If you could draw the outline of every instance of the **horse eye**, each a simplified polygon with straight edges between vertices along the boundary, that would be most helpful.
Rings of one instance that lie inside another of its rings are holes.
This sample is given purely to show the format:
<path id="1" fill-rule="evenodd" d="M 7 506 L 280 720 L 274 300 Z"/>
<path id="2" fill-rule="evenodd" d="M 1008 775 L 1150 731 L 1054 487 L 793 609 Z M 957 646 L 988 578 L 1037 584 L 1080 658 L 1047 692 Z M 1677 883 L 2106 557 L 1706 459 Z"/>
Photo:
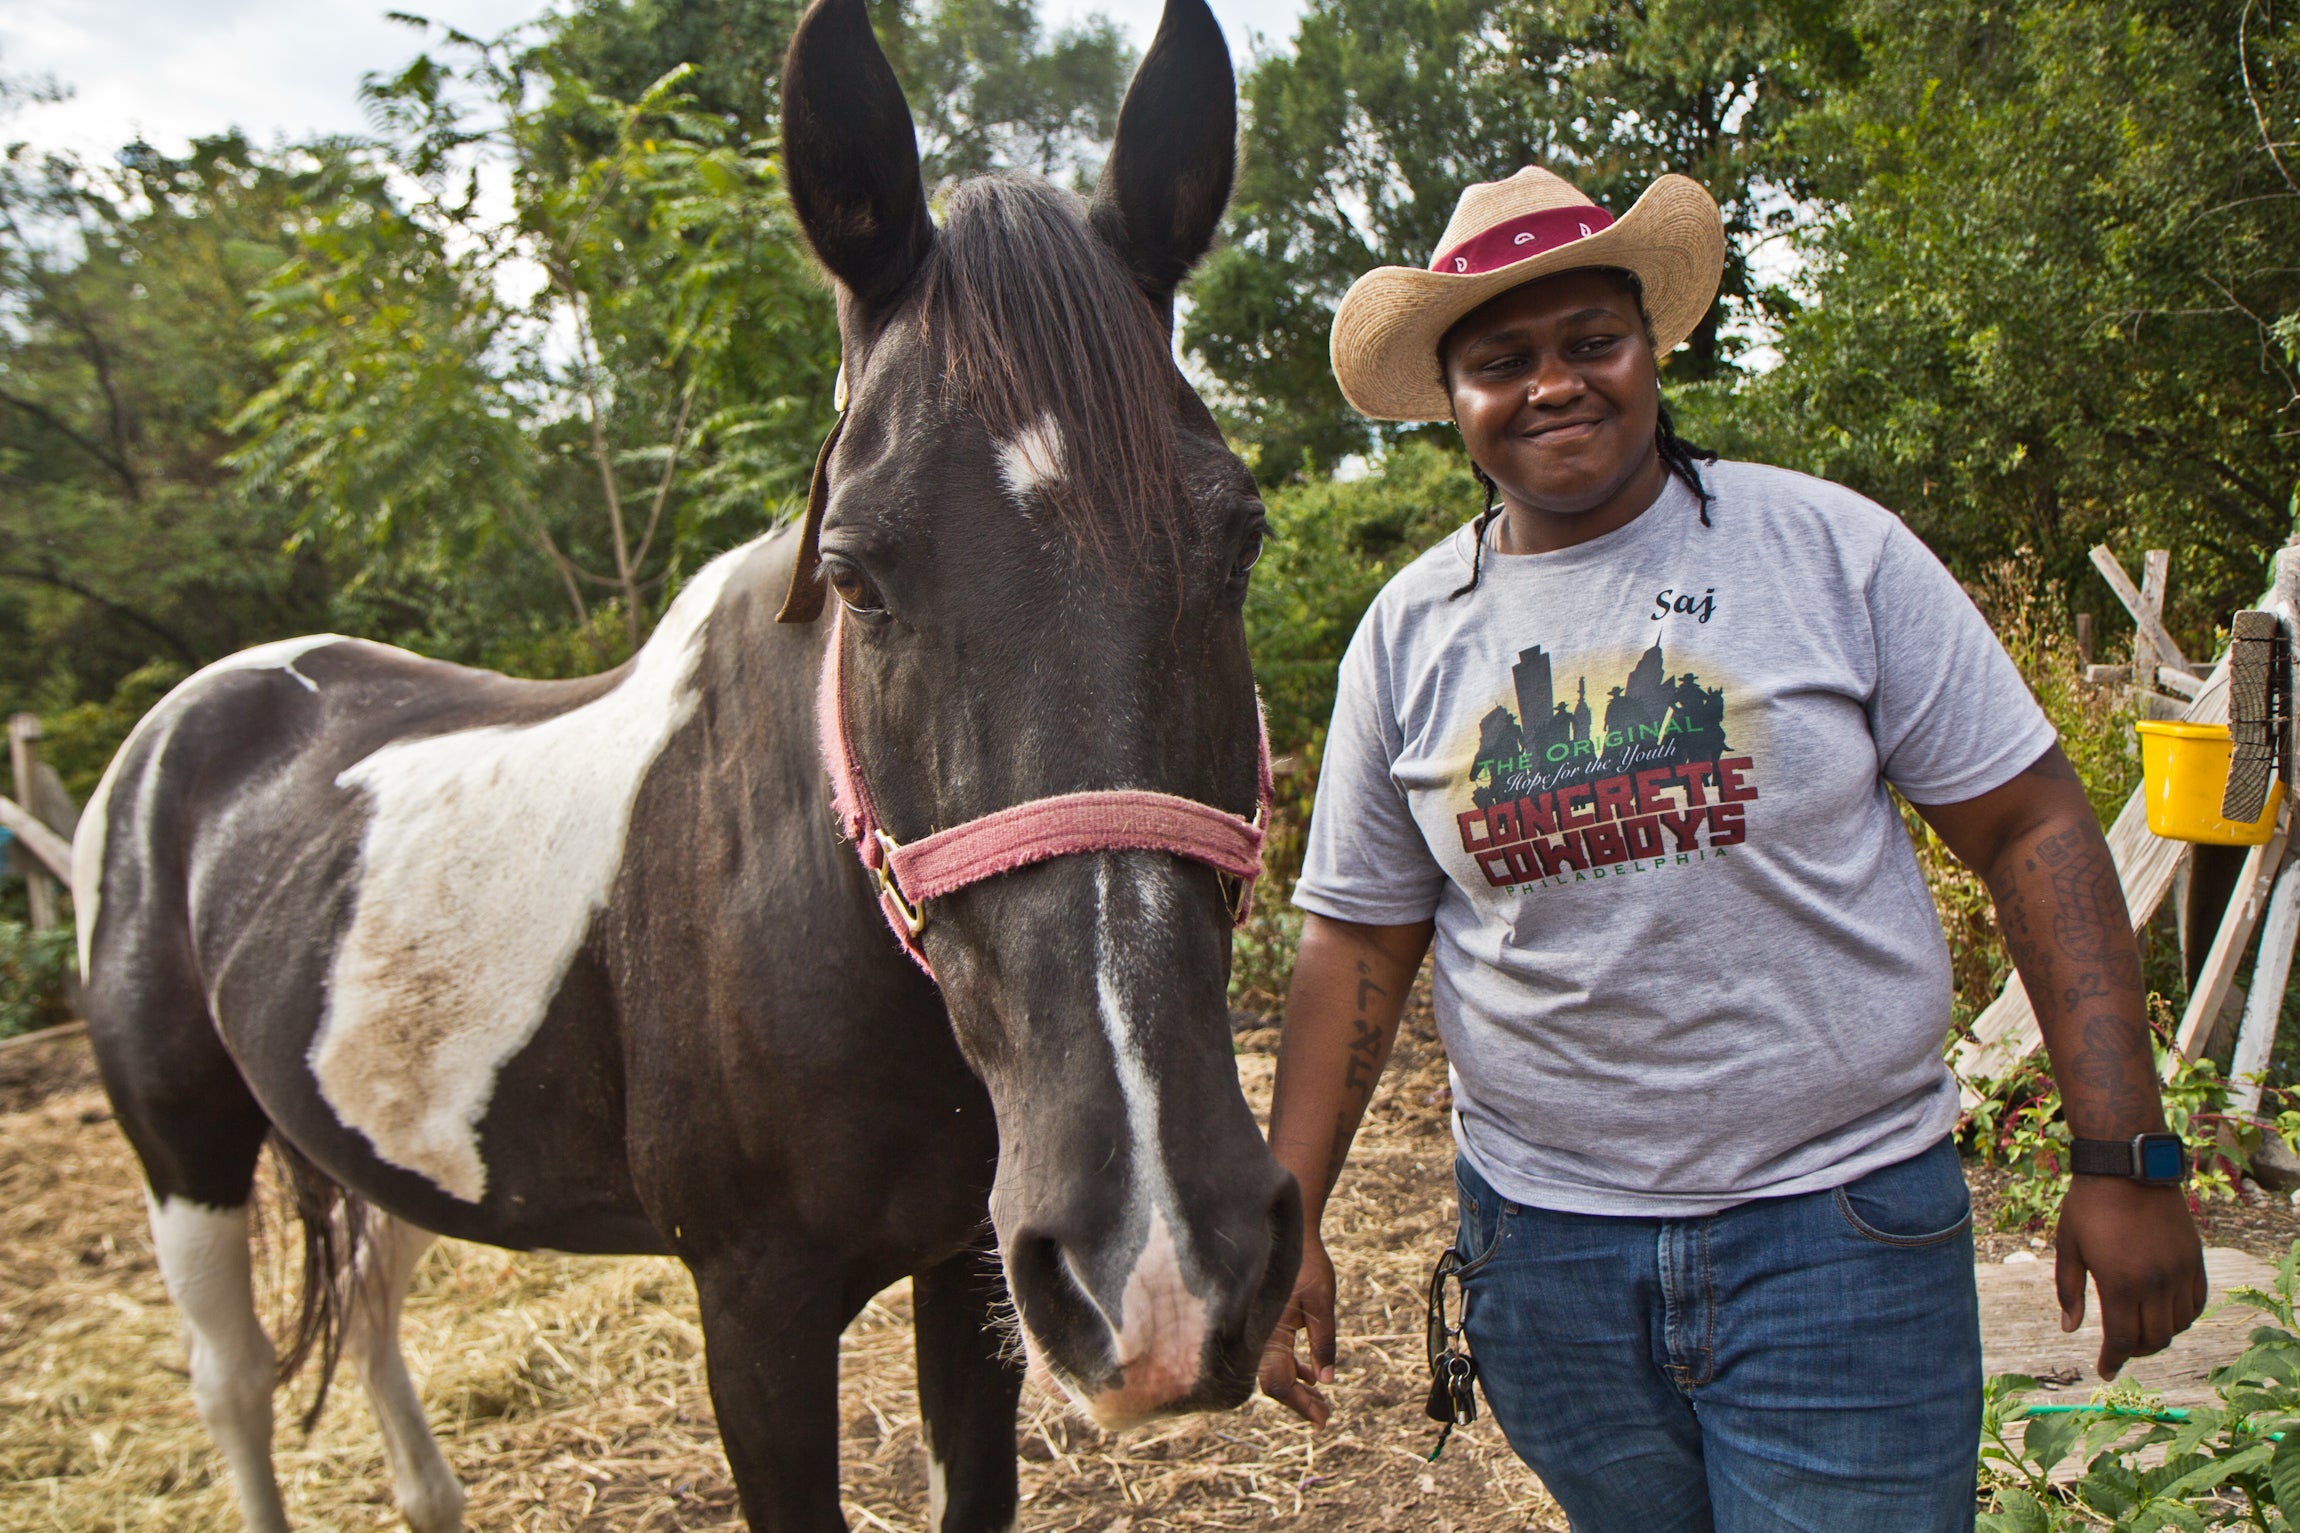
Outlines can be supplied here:
<path id="1" fill-rule="evenodd" d="M 1242 544 L 1232 571 L 1233 578 L 1242 578 L 1256 566 L 1263 552 L 1266 527 L 1258 525 L 1250 530 Z"/>
<path id="2" fill-rule="evenodd" d="M 857 617 L 876 618 L 886 615 L 885 601 L 875 584 L 859 569 L 844 559 L 825 556 L 822 567 L 825 577 L 843 605 Z"/>

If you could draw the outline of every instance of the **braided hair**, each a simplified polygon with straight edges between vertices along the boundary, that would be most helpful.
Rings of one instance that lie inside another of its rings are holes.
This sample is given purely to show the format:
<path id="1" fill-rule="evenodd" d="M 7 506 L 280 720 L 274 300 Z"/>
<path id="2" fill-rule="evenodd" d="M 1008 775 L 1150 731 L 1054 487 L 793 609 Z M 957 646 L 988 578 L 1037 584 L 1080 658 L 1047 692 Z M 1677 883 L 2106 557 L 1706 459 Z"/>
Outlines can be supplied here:
<path id="1" fill-rule="evenodd" d="M 1704 527 L 1713 527 L 1709 509 L 1715 498 L 1700 473 L 1700 464 L 1717 462 L 1719 454 L 1686 441 L 1677 433 L 1666 404 L 1657 402 L 1655 449 L 1667 473 L 1681 481 L 1696 497 L 1699 522 Z M 1469 580 L 1449 595 L 1449 601 L 1473 592 L 1481 579 L 1483 547 L 1490 524 L 1501 510 L 1499 486 L 1474 460 L 1470 469 L 1484 496 L 1484 504 L 1473 525 L 1473 556 Z M 1651 328 L 1646 313 L 1641 282 L 1633 272 L 1615 268 L 1598 269 L 1621 280 L 1634 298 L 1650 338 Z"/>

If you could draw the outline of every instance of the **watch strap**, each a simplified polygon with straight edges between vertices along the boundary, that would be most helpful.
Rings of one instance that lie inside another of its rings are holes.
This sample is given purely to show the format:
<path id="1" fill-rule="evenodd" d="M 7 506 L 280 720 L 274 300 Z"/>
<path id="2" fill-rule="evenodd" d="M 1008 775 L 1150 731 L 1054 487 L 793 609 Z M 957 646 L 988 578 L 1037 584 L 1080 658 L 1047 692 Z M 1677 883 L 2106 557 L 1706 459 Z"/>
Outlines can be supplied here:
<path id="1" fill-rule="evenodd" d="M 2071 1169 L 2075 1174 L 2132 1178 L 2137 1170 L 2134 1143 L 2128 1139 L 2111 1140 L 2075 1138 L 2071 1143 Z"/>
<path id="2" fill-rule="evenodd" d="M 2153 1186 L 2175 1186 L 2185 1181 L 2189 1172 L 2189 1150 L 2181 1136 L 2167 1132 L 2150 1132 L 2119 1140 L 2071 1139 L 2071 1170 L 2076 1174 L 2120 1177 Z"/>

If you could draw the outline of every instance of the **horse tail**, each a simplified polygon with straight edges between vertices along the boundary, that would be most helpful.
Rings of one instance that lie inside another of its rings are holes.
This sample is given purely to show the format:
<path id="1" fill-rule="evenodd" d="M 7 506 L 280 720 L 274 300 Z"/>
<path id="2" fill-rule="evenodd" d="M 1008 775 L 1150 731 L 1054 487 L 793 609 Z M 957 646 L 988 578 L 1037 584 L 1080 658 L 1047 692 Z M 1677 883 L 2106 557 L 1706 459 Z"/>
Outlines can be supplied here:
<path id="1" fill-rule="evenodd" d="M 342 1187 L 275 1131 L 269 1139 L 275 1166 L 284 1184 L 284 1199 L 298 1227 L 302 1252 L 300 1291 L 293 1316 L 277 1344 L 276 1382 L 284 1386 L 309 1363 L 316 1363 L 319 1375 L 310 1405 L 300 1419 L 307 1435 L 320 1419 L 349 1329 L 358 1286 L 360 1258 L 370 1217 L 366 1200 Z"/>

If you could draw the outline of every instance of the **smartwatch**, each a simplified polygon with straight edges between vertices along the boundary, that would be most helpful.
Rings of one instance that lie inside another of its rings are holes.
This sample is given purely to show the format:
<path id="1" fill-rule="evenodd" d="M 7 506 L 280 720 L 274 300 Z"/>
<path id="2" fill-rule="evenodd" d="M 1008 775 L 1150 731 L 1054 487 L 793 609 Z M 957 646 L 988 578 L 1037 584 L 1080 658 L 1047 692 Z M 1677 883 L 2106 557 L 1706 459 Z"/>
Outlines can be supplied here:
<path id="1" fill-rule="evenodd" d="M 2189 1170 L 2189 1151 L 2181 1136 L 2171 1133 L 2140 1133 L 2128 1139 L 2102 1140 L 2077 1138 L 2072 1140 L 2071 1170 L 2076 1174 L 2120 1177 L 2151 1186 L 2176 1186 L 2185 1181 Z"/>

